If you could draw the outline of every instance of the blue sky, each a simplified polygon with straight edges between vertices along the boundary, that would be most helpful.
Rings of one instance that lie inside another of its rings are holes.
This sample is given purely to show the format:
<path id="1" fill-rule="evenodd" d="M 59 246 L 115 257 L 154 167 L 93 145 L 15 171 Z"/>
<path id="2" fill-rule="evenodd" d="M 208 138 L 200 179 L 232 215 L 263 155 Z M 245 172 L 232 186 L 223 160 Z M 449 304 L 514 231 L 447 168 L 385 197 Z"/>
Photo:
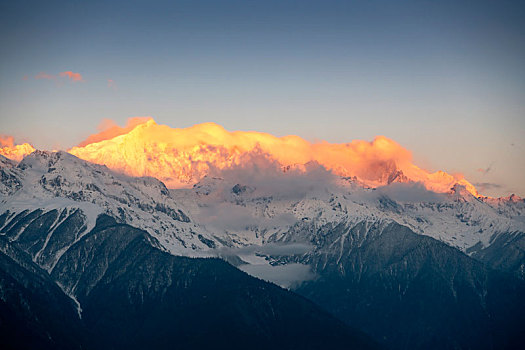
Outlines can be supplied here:
<path id="1" fill-rule="evenodd" d="M 355 139 L 371 140 L 375 135 L 386 135 L 413 151 L 417 164 L 430 169 L 464 173 L 472 183 L 486 183 L 485 194 L 504 195 L 515 192 L 525 196 L 525 6 L 517 1 L 130 1 L 3 1 L 0 5 L 0 101 L 1 133 L 15 136 L 18 141 L 29 141 L 41 148 L 70 148 L 95 131 L 102 118 L 108 118 L 123 124 L 128 117 L 151 115 L 159 123 L 181 128 L 207 121 L 219 123 L 229 130 L 257 130 L 279 135 L 296 134 L 312 141 L 346 142 Z M 80 73 L 84 81 L 75 82 L 68 78 L 34 79 L 41 72 L 54 76 L 65 71 Z"/>

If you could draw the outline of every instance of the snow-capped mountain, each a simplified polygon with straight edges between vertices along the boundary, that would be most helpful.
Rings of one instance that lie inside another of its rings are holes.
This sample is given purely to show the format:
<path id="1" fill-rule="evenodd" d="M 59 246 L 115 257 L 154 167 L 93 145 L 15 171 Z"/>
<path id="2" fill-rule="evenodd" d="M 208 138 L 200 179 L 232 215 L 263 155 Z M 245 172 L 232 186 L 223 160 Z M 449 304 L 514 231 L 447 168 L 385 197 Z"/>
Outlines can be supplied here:
<path id="1" fill-rule="evenodd" d="M 206 177 L 191 189 L 168 190 L 162 182 L 153 178 L 135 178 L 119 174 L 105 167 L 87 162 L 65 152 L 48 152 L 36 151 L 18 163 L 1 158 L 1 191 L 0 212 L 5 214 L 3 227 L 21 211 L 80 210 L 85 224 L 84 233 L 93 227 L 99 214 L 105 213 L 118 220 L 148 231 L 168 251 L 176 255 L 204 256 L 213 255 L 222 248 L 240 248 L 246 246 L 288 241 L 287 235 L 308 223 L 312 228 L 343 224 L 351 226 L 364 222 L 395 222 L 408 227 L 416 233 L 429 236 L 470 254 L 488 247 L 502 234 L 519 235 L 525 232 L 525 201 L 515 196 L 497 199 L 475 197 L 458 185 L 449 194 L 439 194 L 425 190 L 422 186 L 398 183 L 375 189 L 364 187 L 354 179 L 328 177 L 324 174 L 299 173 L 265 174 L 264 178 L 239 177 L 226 173 L 224 177 Z M 60 224 L 58 218 L 54 227 Z"/>
<path id="2" fill-rule="evenodd" d="M 299 189 L 299 192 L 293 193 L 296 189 L 292 186 L 287 193 L 279 189 L 280 184 L 274 184 L 275 192 L 269 192 L 268 187 L 260 192 L 254 184 L 236 184 L 223 179 L 207 179 L 194 187 L 194 191 L 185 191 L 182 195 L 177 191 L 172 191 L 172 196 L 185 203 L 192 214 L 198 218 L 199 208 L 218 204 L 229 207 L 230 213 L 240 209 L 247 218 L 266 223 L 262 233 L 259 224 L 256 232 L 251 229 L 249 224 L 235 230 L 230 227 L 225 229 L 228 233 L 245 237 L 260 238 L 256 243 L 283 239 L 286 235 L 286 230 L 299 222 L 308 221 L 320 226 L 329 223 L 345 222 L 349 224 L 365 221 L 393 221 L 406 226 L 420 234 L 429 236 L 444 242 L 463 251 L 467 251 L 476 245 L 481 248 L 489 246 L 496 235 L 509 232 L 525 232 L 525 202 L 515 196 L 510 199 L 499 199 L 477 198 L 457 186 L 449 194 L 437 194 L 413 185 L 394 184 L 376 189 L 363 188 L 350 182 L 341 181 L 338 185 L 321 185 L 317 188 Z M 213 219 L 206 220 L 213 225 Z M 282 225 L 276 225 L 280 218 Z"/>
<path id="3" fill-rule="evenodd" d="M 133 178 L 115 173 L 103 166 L 92 164 L 79 159 L 65 152 L 46 152 L 36 151 L 25 158 L 18 164 L 3 158 L 1 166 L 3 196 L 0 205 L 0 211 L 8 213 L 5 220 L 6 223 L 17 214 L 25 210 L 32 211 L 40 208 L 45 212 L 53 210 L 67 210 L 71 212 L 79 208 L 85 225 L 84 234 L 94 226 L 98 214 L 105 213 L 125 222 L 146 230 L 157 238 L 164 238 L 163 243 L 173 253 L 182 254 L 185 250 L 192 251 L 202 250 L 206 247 L 194 232 L 197 227 L 186 214 L 184 209 L 171 198 L 169 191 L 162 182 L 152 178 Z M 60 225 L 58 220 L 54 226 Z"/>
<path id="4" fill-rule="evenodd" d="M 223 172 L 219 177 L 206 176 L 190 189 L 168 189 L 161 181 L 151 178 L 125 176 L 100 165 L 89 163 L 65 152 L 47 152 L 35 151 L 18 163 L 0 158 L 0 234 L 6 243 L 28 255 L 28 259 L 46 271 L 77 306 L 77 311 L 92 307 L 91 291 L 111 283 L 135 288 L 135 283 L 157 292 L 149 277 L 158 275 L 149 269 L 150 253 L 195 257 L 220 257 L 247 273 L 291 289 L 317 303 L 352 327 L 361 329 L 392 348 L 428 348 L 430 338 L 414 336 L 421 324 L 433 331 L 432 336 L 444 340 L 433 345 L 459 348 L 472 345 L 488 348 L 521 340 L 516 325 L 521 323 L 524 286 L 525 202 L 516 196 L 497 199 L 476 197 L 459 185 L 444 194 L 432 192 L 417 184 L 397 182 L 378 188 L 369 188 L 355 178 L 338 177 L 311 163 L 307 171 L 247 169 Z M 460 325 L 476 320 L 467 334 Z M 133 277 L 132 282 L 119 277 L 121 272 Z M 161 284 L 170 287 L 170 277 L 162 278 Z M 441 327 L 450 316 L 457 321 Z M 136 237 L 142 237 L 140 248 L 135 247 Z M 163 271 L 162 264 L 155 263 L 155 270 Z M 116 281 L 107 282 L 108 275 Z"/>
<path id="5" fill-rule="evenodd" d="M 247 167 L 254 165 L 262 169 L 277 166 L 285 168 L 303 167 L 312 163 L 319 164 L 337 176 L 355 177 L 361 182 L 371 187 L 376 187 L 396 182 L 422 182 L 427 189 L 439 192 L 446 192 L 455 184 L 461 184 L 469 192 L 477 195 L 477 189 L 460 175 L 452 175 L 442 171 L 430 172 L 413 164 L 411 152 L 387 137 L 378 136 L 371 142 L 359 140 L 341 144 L 334 144 L 327 142 L 309 142 L 301 137 L 292 135 L 281 137 L 259 132 L 229 131 L 216 123 L 204 123 L 181 129 L 158 124 L 152 119 L 145 119 L 114 134 L 103 132 L 93 135 L 79 146 L 71 148 L 69 152 L 80 158 L 94 163 L 106 165 L 110 168 L 132 176 L 152 176 L 158 178 L 171 188 L 186 188 L 202 180 L 204 176 L 238 167 Z"/>

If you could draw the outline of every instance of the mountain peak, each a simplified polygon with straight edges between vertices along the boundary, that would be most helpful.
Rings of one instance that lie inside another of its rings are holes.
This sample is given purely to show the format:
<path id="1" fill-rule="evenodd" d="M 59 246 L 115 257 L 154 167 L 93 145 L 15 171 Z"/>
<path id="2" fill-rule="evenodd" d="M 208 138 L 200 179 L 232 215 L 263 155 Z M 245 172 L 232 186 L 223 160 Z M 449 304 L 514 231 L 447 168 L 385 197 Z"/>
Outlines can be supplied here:
<path id="1" fill-rule="evenodd" d="M 171 188 L 187 188 L 198 182 L 207 175 L 221 176 L 220 172 L 241 169 L 259 169 L 280 167 L 286 170 L 294 168 L 308 172 L 310 168 L 307 164 L 315 163 L 336 175 L 346 177 L 354 177 L 369 187 L 377 187 L 396 182 L 421 182 L 430 190 L 438 192 L 448 192 L 455 183 L 463 184 L 470 193 L 477 195 L 475 187 L 463 178 L 443 172 L 431 173 L 412 164 L 411 153 L 394 141 L 380 135 L 370 142 L 357 140 L 343 144 L 337 144 L 322 142 L 311 143 L 297 136 L 277 137 L 267 133 L 251 131 L 228 131 L 218 124 L 210 122 L 196 125 L 186 128 L 171 128 L 165 125 L 160 125 L 151 119 L 115 130 L 117 136 L 86 145 L 72 148 L 69 152 L 85 160 L 104 165 L 132 176 L 153 176 L 164 182 Z M 97 134 L 92 138 L 97 140 L 101 137 Z"/>
<path id="2" fill-rule="evenodd" d="M 21 161 L 25 156 L 31 154 L 35 149 L 31 144 L 26 143 L 15 145 L 12 141 L 12 138 L 8 138 L 11 142 L 4 142 L 6 141 L 0 143 L 2 147 L 0 149 L 0 155 L 10 159 L 17 162 Z"/>

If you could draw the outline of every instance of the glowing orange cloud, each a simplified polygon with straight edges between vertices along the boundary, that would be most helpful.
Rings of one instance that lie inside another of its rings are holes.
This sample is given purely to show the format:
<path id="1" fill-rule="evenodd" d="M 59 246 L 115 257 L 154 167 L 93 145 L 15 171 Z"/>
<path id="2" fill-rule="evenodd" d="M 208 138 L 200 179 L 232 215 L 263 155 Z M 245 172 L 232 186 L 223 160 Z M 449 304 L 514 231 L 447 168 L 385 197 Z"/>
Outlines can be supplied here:
<path id="1" fill-rule="evenodd" d="M 13 147 L 14 145 L 14 139 L 12 136 L 4 135 L 0 135 L 0 147 L 4 148 L 5 147 Z"/>
<path id="2" fill-rule="evenodd" d="M 66 77 L 70 79 L 74 82 L 82 82 L 84 81 L 81 74 L 79 73 L 75 73 L 71 71 L 63 71 L 65 72 L 60 72 L 59 75 L 61 77 Z"/>
<path id="3" fill-rule="evenodd" d="M 74 82 L 84 82 L 82 75 L 79 73 L 75 73 L 71 71 L 65 71 L 59 73 L 58 76 L 62 78 L 67 78 L 73 81 Z M 53 80 L 57 78 L 57 76 L 43 72 L 39 72 L 34 78 L 38 80 L 38 79 L 42 79 Z M 27 80 L 25 76 L 23 80 Z"/>
<path id="4" fill-rule="evenodd" d="M 50 74 L 43 72 L 39 72 L 34 78 L 38 80 L 39 79 L 45 79 L 52 80 L 56 78 L 54 75 L 50 75 Z"/>
<path id="5" fill-rule="evenodd" d="M 15 145 L 13 136 L 0 135 L 0 154 L 8 158 L 13 160 L 18 161 L 22 160 L 25 156 L 31 153 L 36 150 L 30 144 L 26 143 L 19 145 Z"/>
<path id="6" fill-rule="evenodd" d="M 254 152 L 262 152 L 283 167 L 297 167 L 315 161 L 337 175 L 355 178 L 373 188 L 393 182 L 421 182 L 430 190 L 438 192 L 448 192 L 456 184 L 463 185 L 471 194 L 478 195 L 476 189 L 460 175 L 451 175 L 440 171 L 432 173 L 413 165 L 411 152 L 387 137 L 379 136 L 370 142 L 360 140 L 342 144 L 334 144 L 326 142 L 311 143 L 297 136 L 276 137 L 267 133 L 238 131 L 230 132 L 215 123 L 206 123 L 183 129 L 178 129 L 156 124 L 154 119 L 130 119 L 126 127 L 122 128 L 109 121 L 104 121 L 109 127 L 73 148 L 69 152 L 88 161 L 101 164 L 133 176 L 153 176 L 165 182 L 170 188 L 185 187 L 194 184 L 213 169 L 225 169 L 239 165 L 246 159 L 245 155 Z"/>

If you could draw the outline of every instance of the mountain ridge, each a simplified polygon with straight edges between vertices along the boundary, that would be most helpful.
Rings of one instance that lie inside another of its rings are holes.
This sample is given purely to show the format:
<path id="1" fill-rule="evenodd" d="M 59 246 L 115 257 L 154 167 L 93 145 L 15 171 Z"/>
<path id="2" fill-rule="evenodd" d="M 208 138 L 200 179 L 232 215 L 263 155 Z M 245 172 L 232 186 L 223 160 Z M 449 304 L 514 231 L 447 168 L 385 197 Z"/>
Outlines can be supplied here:
<path id="1" fill-rule="evenodd" d="M 159 250 L 148 233 L 125 224 L 119 224 L 112 218 L 101 214 L 94 229 L 68 248 L 50 274 L 36 266 L 20 249 L 16 241 L 10 242 L 7 237 L 0 237 L 0 321 L 0 339 L 11 348 L 67 348 L 112 349 L 118 348 L 139 349 L 152 346 L 158 349 L 180 348 L 185 349 L 214 347 L 240 349 L 249 344 L 254 348 L 319 349 L 326 345 L 362 349 L 375 349 L 379 346 L 364 334 L 347 326 L 302 297 L 263 281 L 257 280 L 219 259 L 177 257 Z M 13 287 L 12 276 L 21 268 L 27 271 L 19 280 L 27 287 Z M 53 293 L 34 287 L 42 279 Z M 29 295 L 26 302 L 18 303 L 17 295 Z M 33 319 L 49 320 L 48 324 L 34 323 Z M 16 293 L 12 298 L 4 292 L 11 289 Z M 29 310 L 21 313 L 15 310 L 20 307 Z M 65 321 L 60 315 L 65 311 L 68 317 Z M 33 302 L 45 305 L 43 310 Z M 37 334 L 29 339 L 28 334 Z M 10 256 L 19 257 L 13 261 Z"/>
<path id="2" fill-rule="evenodd" d="M 515 197 L 504 199 L 477 198 L 460 186 L 445 194 L 434 193 L 418 185 L 395 182 L 380 188 L 363 187 L 355 178 L 334 177 L 321 170 L 297 173 L 292 170 L 267 173 L 252 171 L 225 173 L 223 177 L 206 177 L 190 189 L 168 189 L 161 181 L 151 178 L 134 178 L 119 174 L 105 167 L 87 162 L 65 152 L 35 152 L 18 163 L 5 161 L 0 164 L 3 190 L 0 200 L 0 234 L 26 253 L 59 283 L 64 292 L 79 302 L 83 317 L 87 317 L 90 294 L 114 293 L 115 300 L 128 300 L 127 288 L 138 292 L 132 299 L 150 292 L 157 298 L 165 298 L 154 288 L 156 276 L 164 276 L 159 283 L 173 279 L 165 274 L 171 263 L 157 265 L 140 254 L 144 266 L 157 266 L 154 272 L 144 275 L 142 265 L 126 258 L 155 247 L 154 257 L 163 252 L 159 261 L 200 257 L 221 258 L 262 279 L 275 282 L 312 300 L 354 328 L 359 328 L 390 348 L 427 348 L 431 346 L 468 348 L 470 343 L 491 347 L 506 346 L 520 340 L 514 330 L 519 321 L 506 323 L 498 309 L 510 314 L 522 309 L 525 258 L 523 254 L 525 201 Z M 461 320 L 472 325 L 470 332 L 478 341 L 469 343 L 461 329 Z M 430 338 L 422 339 L 410 334 L 425 334 L 418 324 L 425 325 Z M 390 326 L 382 320 L 382 310 L 389 310 Z M 131 248 L 124 254 L 119 253 L 119 245 Z M 93 304 L 93 308 L 109 309 L 109 305 Z M 147 314 L 129 315 L 130 321 Z M 232 266 L 228 276 L 240 272 Z M 444 322 L 449 315 L 458 322 Z M 497 280 L 509 288 L 498 286 Z M 412 316 L 403 316 L 408 309 Z"/>

